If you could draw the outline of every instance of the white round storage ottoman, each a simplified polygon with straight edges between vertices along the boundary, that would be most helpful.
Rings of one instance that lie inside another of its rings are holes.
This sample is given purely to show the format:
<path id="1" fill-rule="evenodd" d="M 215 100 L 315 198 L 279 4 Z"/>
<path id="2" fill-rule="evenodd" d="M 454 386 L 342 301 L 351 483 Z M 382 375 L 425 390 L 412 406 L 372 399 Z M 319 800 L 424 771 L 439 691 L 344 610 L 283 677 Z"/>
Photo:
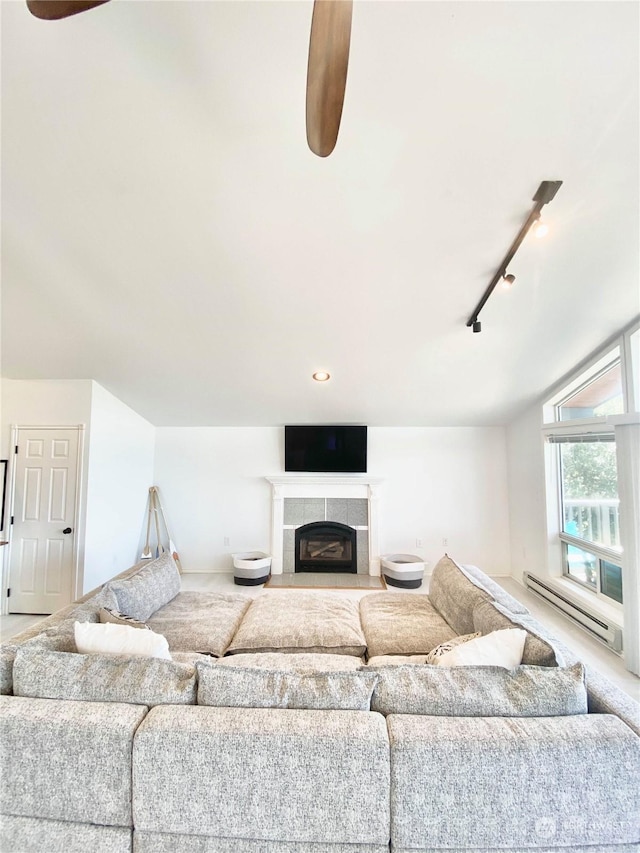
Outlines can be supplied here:
<path id="1" fill-rule="evenodd" d="M 233 554 L 234 576 L 234 583 L 238 585 L 251 586 L 265 583 L 269 578 L 271 566 L 271 557 L 263 552 L 248 552 Z"/>
<path id="2" fill-rule="evenodd" d="M 387 584 L 393 586 L 403 588 L 417 588 L 421 586 L 425 569 L 424 561 L 418 556 L 405 554 L 392 554 L 381 557 L 381 563 L 382 573 Z"/>

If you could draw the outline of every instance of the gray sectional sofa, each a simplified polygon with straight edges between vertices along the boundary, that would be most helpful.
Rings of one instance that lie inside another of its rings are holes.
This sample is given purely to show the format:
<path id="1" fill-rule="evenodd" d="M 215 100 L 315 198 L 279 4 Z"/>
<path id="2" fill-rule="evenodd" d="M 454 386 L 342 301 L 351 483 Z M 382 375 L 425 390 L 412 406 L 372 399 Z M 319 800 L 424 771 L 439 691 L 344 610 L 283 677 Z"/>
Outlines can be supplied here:
<path id="1" fill-rule="evenodd" d="M 0 647 L 0 849 L 5 853 L 104 851 L 108 853 L 325 853 L 489 853 L 629 853 L 640 850 L 640 710 L 636 703 L 583 665 L 543 631 L 523 606 L 477 569 L 443 558 L 434 570 L 429 594 L 369 593 L 359 603 L 328 593 L 266 591 L 253 600 L 244 596 L 184 593 L 170 556 L 134 566 L 96 592 Z M 105 606 L 140 620 L 168 638 L 172 659 L 78 654 L 74 642 L 74 622 L 98 622 Z M 527 632 L 521 666 L 510 669 L 498 666 L 440 666 L 434 658 L 463 635 L 488 636 L 503 629 Z"/>

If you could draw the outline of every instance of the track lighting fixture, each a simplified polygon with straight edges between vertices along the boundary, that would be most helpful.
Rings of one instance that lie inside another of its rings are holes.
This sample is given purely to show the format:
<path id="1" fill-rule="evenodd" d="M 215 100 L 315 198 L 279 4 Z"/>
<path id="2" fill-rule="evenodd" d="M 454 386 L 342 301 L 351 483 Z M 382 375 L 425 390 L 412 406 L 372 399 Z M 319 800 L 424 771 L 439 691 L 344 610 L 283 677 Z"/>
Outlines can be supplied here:
<path id="1" fill-rule="evenodd" d="M 505 289 L 510 289 L 513 284 L 514 284 L 515 280 L 515 275 L 511 274 L 503 274 L 502 279 L 502 287 Z"/>
<path id="2" fill-rule="evenodd" d="M 506 270 L 529 230 L 537 223 L 535 230 L 536 236 L 542 237 L 547 233 L 548 227 L 540 220 L 541 209 L 552 200 L 562 184 L 561 180 L 554 181 L 543 181 L 539 186 L 533 198 L 534 206 L 525 221 L 498 268 L 498 269 L 466 323 L 467 327 L 472 327 L 473 333 L 481 331 L 481 325 L 478 319 L 480 313 L 501 278 L 504 286 L 511 286 L 516 278 L 511 274 L 506 274 Z"/>

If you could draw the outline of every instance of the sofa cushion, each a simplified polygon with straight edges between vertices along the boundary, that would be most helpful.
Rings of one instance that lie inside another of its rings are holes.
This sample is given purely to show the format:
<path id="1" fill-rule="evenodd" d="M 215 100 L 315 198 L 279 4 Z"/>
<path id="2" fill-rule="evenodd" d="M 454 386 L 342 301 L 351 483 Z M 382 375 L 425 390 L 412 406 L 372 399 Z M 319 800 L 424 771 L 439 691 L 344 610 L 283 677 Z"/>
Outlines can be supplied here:
<path id="1" fill-rule="evenodd" d="M 136 572 L 125 579 L 112 581 L 106 586 L 116 597 L 118 610 L 142 622 L 146 622 L 153 613 L 173 599 L 180 591 L 181 584 L 179 571 L 172 556 L 168 551 L 158 558 L 146 564 Z"/>
<path id="2" fill-rule="evenodd" d="M 459 564 L 459 569 L 475 584 L 490 595 L 492 599 L 511 612 L 515 614 L 530 614 L 528 608 L 510 594 L 494 580 L 483 572 L 476 566 L 468 564 Z"/>
<path id="3" fill-rule="evenodd" d="M 132 831 L 131 827 L 103 826 L 84 823 L 15 816 L 3 815 L 0 821 L 0 850 L 19 853 L 85 853 L 89 851 L 99 851 L 99 853 L 132 853 Z"/>
<path id="4" fill-rule="evenodd" d="M 5 643 L 0 648 L 0 695 L 11 695 L 13 691 L 13 666 L 18 646 L 12 643 Z"/>
<path id="5" fill-rule="evenodd" d="M 134 835 L 134 844 L 133 853 L 205 853 L 389 853 L 389 842 L 380 844 L 342 844 L 333 842 L 329 845 L 321 842 L 265 841 L 258 839 L 213 837 L 205 835 L 190 835 L 141 831 L 136 829 Z M 584 853 L 584 851 L 563 850 L 562 853 Z M 554 851 L 535 851 L 535 853 L 554 853 Z M 607 851 L 607 853 L 618 853 L 618 851 Z M 628 849 L 619 853 L 629 853 Z M 521 853 L 533 853 L 529 850 Z"/>
<path id="6" fill-rule="evenodd" d="M 514 614 L 510 613 L 496 602 L 482 602 L 473 610 L 473 623 L 476 631 L 480 631 L 483 635 L 498 630 L 518 628 L 523 629 L 527 632 L 522 659 L 522 664 L 541 666 L 562 666 L 564 661 L 560 651 L 556 648 L 552 637 L 532 618 L 525 615 Z"/>
<path id="7" fill-rule="evenodd" d="M 369 711 L 372 693 L 379 676 L 373 671 L 289 671 L 261 667 L 233 666 L 208 663 L 197 663 L 198 689 L 197 698 L 198 704 L 220 707 Z"/>
<path id="8" fill-rule="evenodd" d="M 360 656 L 365 653 L 366 643 L 361 627 L 357 602 L 331 594 L 299 592 L 294 593 L 269 591 L 260 595 L 252 601 L 228 649 L 229 654 L 245 652 L 328 652 Z"/>
<path id="9" fill-rule="evenodd" d="M 385 666 L 423 665 L 426 664 L 427 655 L 380 655 L 368 658 L 367 666 L 374 668 Z"/>
<path id="10" fill-rule="evenodd" d="M 11 644 L 18 645 L 33 638 L 45 631 L 56 627 L 65 622 L 73 624 L 73 620 L 99 622 L 99 611 L 101 607 L 117 607 L 117 602 L 115 596 L 105 585 L 96 591 L 92 591 L 80 599 L 62 608 L 51 615 L 43 618 L 9 639 Z"/>
<path id="11" fill-rule="evenodd" d="M 560 851 L 574 844 L 577 850 L 605 850 L 604 845 L 629 844 L 629 853 L 640 838 L 640 740 L 615 716 L 583 714 L 573 716 L 525 718 L 488 718 L 391 715 L 387 718 L 391 752 L 391 850 L 514 850 L 539 848 Z"/>
<path id="12" fill-rule="evenodd" d="M 456 634 L 434 607 L 428 596 L 420 594 L 411 595 L 393 592 L 371 593 L 360 599 L 360 614 L 369 656 L 427 654 L 440 643 L 454 638 Z"/>
<path id="13" fill-rule="evenodd" d="M 74 626 L 74 634 L 77 651 L 83 654 L 90 654 L 94 653 L 106 655 L 111 654 L 117 655 L 138 656 L 152 658 L 171 659 L 166 638 L 150 630 L 144 632 L 126 625 L 107 623 L 92 624 L 76 622 Z"/>
<path id="14" fill-rule="evenodd" d="M 64 636 L 67 640 L 71 649 L 75 651 L 74 630 L 75 621 L 94 623 L 99 622 L 99 614 L 101 606 L 115 605 L 115 596 L 107 592 L 101 592 L 80 603 L 74 603 L 60 610 L 16 635 L 0 647 L 0 695 L 11 695 L 13 691 L 13 665 L 17 649 L 25 643 L 36 642 L 47 642 L 48 638 L 59 638 Z"/>
<path id="15" fill-rule="evenodd" d="M 14 696 L 98 702 L 117 702 L 151 706 L 159 704 L 196 704 L 196 666 L 161 659 L 93 654 L 88 655 L 48 649 L 33 643 L 27 643 L 18 649 L 14 666 Z"/>
<path id="16" fill-rule="evenodd" d="M 251 597 L 234 594 L 224 594 L 188 591 L 179 593 L 174 599 L 155 613 L 147 622 L 150 628 L 166 637 L 170 651 L 196 652 L 221 657 L 225 652 L 239 625 L 251 601 Z"/>
<path id="17" fill-rule="evenodd" d="M 147 712 L 146 708 L 127 704 L 82 702 L 3 696 L 0 700 L 0 813 L 117 826 L 132 826 L 131 799 L 132 744 L 135 732 Z"/>
<path id="18" fill-rule="evenodd" d="M 587 713 L 587 700 L 583 665 L 577 664 L 569 669 L 522 666 L 512 670 L 491 666 L 440 667 L 436 666 L 399 666 L 382 668 L 373 695 L 371 709 L 384 714 L 410 714 L 457 717 L 531 717 L 556 716 Z"/>
<path id="19" fill-rule="evenodd" d="M 478 604 L 492 600 L 491 594 L 477 585 L 464 571 L 460 566 L 445 554 L 434 567 L 429 587 L 429 599 L 438 612 L 457 635 L 472 634 L 476 629 L 473 624 L 473 609 Z"/>
<path id="20" fill-rule="evenodd" d="M 590 666 L 585 666 L 586 684 L 588 699 L 589 714 L 615 714 L 640 737 L 640 709 L 637 702 L 619 686 L 613 683 Z"/>
<path id="21" fill-rule="evenodd" d="M 332 843 L 388 845 L 389 839 L 389 745 L 384 717 L 370 712 L 251 709 L 164 706 L 152 709 L 135 735 L 133 763 L 134 815 L 136 830 L 258 840 L 263 851 L 270 851 L 270 842 L 290 842 L 295 850 L 305 849 L 305 842 L 315 842 L 320 850 L 330 851 Z"/>

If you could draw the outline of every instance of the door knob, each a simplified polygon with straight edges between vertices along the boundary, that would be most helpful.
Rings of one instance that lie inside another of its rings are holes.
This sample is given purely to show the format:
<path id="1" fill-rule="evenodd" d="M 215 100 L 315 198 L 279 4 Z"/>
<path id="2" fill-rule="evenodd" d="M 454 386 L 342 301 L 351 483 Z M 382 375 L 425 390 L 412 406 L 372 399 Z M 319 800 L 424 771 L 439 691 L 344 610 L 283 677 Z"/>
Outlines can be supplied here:
<path id="1" fill-rule="evenodd" d="M 62 530 L 63 534 L 68 534 L 72 533 L 72 528 L 70 527 L 66 527 L 63 531 Z"/>

